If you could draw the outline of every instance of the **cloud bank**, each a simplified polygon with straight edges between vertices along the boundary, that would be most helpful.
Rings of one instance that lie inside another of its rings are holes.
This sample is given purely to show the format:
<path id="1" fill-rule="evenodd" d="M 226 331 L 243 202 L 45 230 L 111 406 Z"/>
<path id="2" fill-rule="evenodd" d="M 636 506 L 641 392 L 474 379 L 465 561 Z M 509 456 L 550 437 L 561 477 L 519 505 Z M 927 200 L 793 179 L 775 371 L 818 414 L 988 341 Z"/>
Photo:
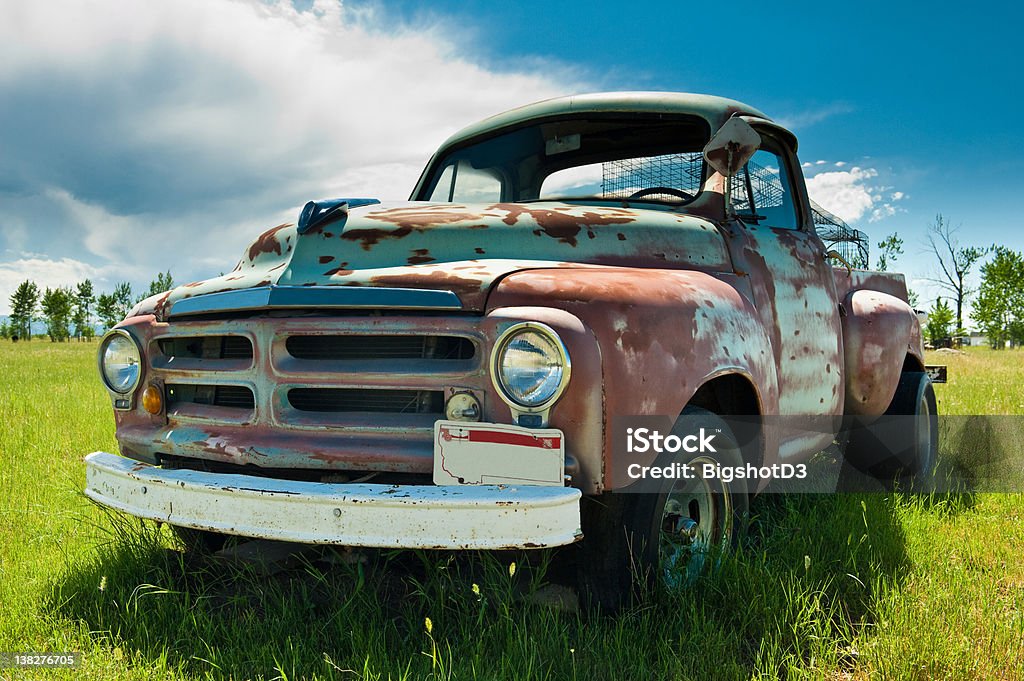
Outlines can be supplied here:
<path id="1" fill-rule="evenodd" d="M 206 277 L 232 268 L 245 244 L 267 226 L 293 218 L 305 200 L 327 196 L 370 195 L 385 199 L 405 199 L 431 152 L 452 132 L 480 118 L 527 102 L 582 89 L 575 74 L 555 67 L 528 73 L 490 71 L 459 51 L 458 32 L 442 24 L 412 27 L 394 24 L 374 10 L 352 10 L 333 0 L 318 0 L 302 11 L 288 2 L 177 0 L 28 3 L 0 0 L 4 21 L 0 25 L 0 245 L 0 314 L 7 313 L 8 280 L 60 281 L 59 270 L 97 277 L 102 291 L 122 277 L 142 286 L 157 272 L 170 268 L 178 281 Z M 49 254 L 45 259 L 25 257 L 32 252 Z"/>

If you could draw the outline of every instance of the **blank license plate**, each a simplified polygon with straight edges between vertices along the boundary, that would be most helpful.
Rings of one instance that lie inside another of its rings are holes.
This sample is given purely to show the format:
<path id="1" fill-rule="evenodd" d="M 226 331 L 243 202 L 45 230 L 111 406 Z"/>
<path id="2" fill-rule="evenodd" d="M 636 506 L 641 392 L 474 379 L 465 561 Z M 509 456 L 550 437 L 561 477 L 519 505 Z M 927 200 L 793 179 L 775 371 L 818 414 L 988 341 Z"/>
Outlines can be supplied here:
<path id="1" fill-rule="evenodd" d="M 433 475 L 434 483 L 439 485 L 474 484 L 495 484 L 564 485 L 564 435 L 559 429 L 535 429 L 498 424 L 457 422 L 438 420 L 434 427 L 434 460 Z"/>

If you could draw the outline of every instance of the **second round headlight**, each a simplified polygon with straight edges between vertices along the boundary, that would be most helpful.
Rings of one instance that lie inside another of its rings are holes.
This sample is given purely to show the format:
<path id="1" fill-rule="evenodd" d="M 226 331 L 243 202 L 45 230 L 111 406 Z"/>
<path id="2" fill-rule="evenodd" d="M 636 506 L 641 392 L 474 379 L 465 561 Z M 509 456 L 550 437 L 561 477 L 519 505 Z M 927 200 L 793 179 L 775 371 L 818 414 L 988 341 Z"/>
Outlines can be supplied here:
<path id="1" fill-rule="evenodd" d="M 528 408 L 540 407 L 554 400 L 561 392 L 569 376 L 569 358 L 564 346 L 553 330 L 538 324 L 524 323 L 510 328 L 499 341 L 493 365 L 496 381 L 504 396 L 516 404 Z"/>
<path id="2" fill-rule="evenodd" d="M 140 379 L 141 367 L 141 357 L 139 349 L 135 341 L 125 332 L 114 332 L 105 339 L 100 350 L 100 369 L 105 382 L 110 389 L 121 394 L 129 393 L 136 387 Z"/>

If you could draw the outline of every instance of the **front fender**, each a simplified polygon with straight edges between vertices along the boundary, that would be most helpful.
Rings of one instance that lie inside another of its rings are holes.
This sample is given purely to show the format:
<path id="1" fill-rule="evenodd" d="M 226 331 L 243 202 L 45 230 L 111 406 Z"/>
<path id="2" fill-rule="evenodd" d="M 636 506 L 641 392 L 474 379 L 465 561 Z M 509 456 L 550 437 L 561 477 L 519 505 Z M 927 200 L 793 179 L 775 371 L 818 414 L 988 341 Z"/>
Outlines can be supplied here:
<path id="1" fill-rule="evenodd" d="M 878 291 L 862 289 L 849 293 L 844 301 L 845 316 L 841 320 L 845 351 L 846 389 L 846 413 L 861 416 L 876 416 L 885 412 L 894 396 L 907 354 L 920 358 L 920 324 L 915 313 L 908 303 L 890 294 Z"/>
<path id="2" fill-rule="evenodd" d="M 616 417 L 662 415 L 677 416 L 701 386 L 713 378 L 727 374 L 741 374 L 754 386 L 762 413 L 776 413 L 778 408 L 777 376 L 770 340 L 749 300 L 738 291 L 735 276 L 694 271 L 657 270 L 625 268 L 590 268 L 575 270 L 535 270 L 512 274 L 501 281 L 488 299 L 489 314 L 504 307 L 546 307 L 566 310 L 588 327 L 600 348 L 602 380 L 585 379 L 578 382 L 575 367 L 573 380 L 559 404 L 552 411 L 551 425 L 559 427 L 561 413 L 579 413 L 581 403 L 593 401 L 592 391 L 602 390 L 602 423 L 587 424 L 590 429 L 603 428 L 604 476 L 608 489 L 621 485 L 611 477 L 615 467 L 610 425 Z M 635 458 L 643 466 L 651 462 Z"/>

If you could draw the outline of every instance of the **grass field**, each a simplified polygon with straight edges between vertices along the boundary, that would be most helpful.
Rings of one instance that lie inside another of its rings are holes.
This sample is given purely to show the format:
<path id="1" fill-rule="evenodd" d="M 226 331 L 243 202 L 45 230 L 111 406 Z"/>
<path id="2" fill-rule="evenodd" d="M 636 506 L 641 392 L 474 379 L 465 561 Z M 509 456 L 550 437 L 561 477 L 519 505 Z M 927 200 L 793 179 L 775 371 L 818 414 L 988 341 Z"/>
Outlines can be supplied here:
<path id="1" fill-rule="evenodd" d="M 683 592 L 609 619 L 560 610 L 522 598 L 557 574 L 557 564 L 545 571 L 545 554 L 521 555 L 457 555 L 405 552 L 372 556 L 368 563 L 332 552 L 313 554 L 279 575 L 191 559 L 182 554 L 165 528 L 103 513 L 83 497 L 83 454 L 100 448 L 116 452 L 110 406 L 95 374 L 95 344 L 0 343 L 0 651 L 82 651 L 84 661 L 75 670 L 0 670 L 0 678 L 151 679 L 422 679 L 640 679 L 685 678 L 732 679 L 1024 679 L 1024 494 L 766 496 L 754 501 L 755 521 L 741 551 L 726 558 L 719 570 Z M 950 366 L 951 383 L 937 388 L 941 413 L 1024 415 L 1024 354 L 978 350 L 935 359 Z"/>

